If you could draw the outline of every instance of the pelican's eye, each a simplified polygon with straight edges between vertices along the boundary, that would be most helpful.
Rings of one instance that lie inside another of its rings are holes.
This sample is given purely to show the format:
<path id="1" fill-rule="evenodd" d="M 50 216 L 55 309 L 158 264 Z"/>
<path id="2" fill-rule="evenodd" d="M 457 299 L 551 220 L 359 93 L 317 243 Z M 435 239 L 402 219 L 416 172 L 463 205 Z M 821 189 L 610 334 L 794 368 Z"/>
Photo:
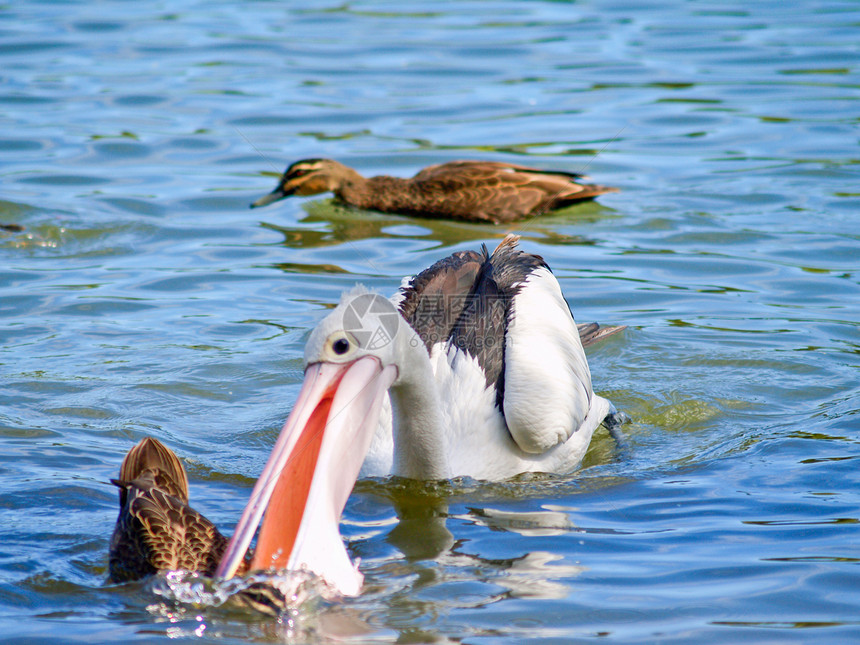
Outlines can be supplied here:
<path id="1" fill-rule="evenodd" d="M 332 349 L 336 355 L 343 355 L 347 353 L 350 349 L 350 343 L 348 339 L 342 337 L 334 341 L 332 345 Z"/>
<path id="2" fill-rule="evenodd" d="M 347 359 L 358 351 L 361 346 L 357 339 L 352 336 L 348 331 L 342 330 L 338 330 L 330 335 L 325 342 L 324 353 L 328 356 L 330 360 L 338 361 Z"/>

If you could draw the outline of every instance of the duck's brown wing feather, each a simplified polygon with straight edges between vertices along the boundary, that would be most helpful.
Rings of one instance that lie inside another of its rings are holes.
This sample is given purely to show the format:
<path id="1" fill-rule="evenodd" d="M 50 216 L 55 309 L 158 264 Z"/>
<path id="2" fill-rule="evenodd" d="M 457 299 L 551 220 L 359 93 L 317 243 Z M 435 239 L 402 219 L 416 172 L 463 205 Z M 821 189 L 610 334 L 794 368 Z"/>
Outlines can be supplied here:
<path id="1" fill-rule="evenodd" d="M 514 171 L 530 174 L 559 176 L 566 177 L 568 181 L 583 178 L 583 174 L 557 170 L 544 170 L 522 165 L 503 162 L 468 160 L 458 160 L 450 162 L 428 166 L 417 173 L 412 179 L 419 181 L 433 179 L 444 178 L 451 174 L 465 176 L 470 176 L 477 179 L 495 175 L 510 173 Z"/>
<path id="2" fill-rule="evenodd" d="M 575 173 L 543 170 L 498 162 L 457 161 L 425 168 L 410 180 L 413 206 L 429 212 L 460 219 L 471 219 L 507 222 L 531 215 L 537 215 L 578 201 L 587 200 L 617 189 L 593 184 L 580 184 L 574 181 L 582 176 Z"/>

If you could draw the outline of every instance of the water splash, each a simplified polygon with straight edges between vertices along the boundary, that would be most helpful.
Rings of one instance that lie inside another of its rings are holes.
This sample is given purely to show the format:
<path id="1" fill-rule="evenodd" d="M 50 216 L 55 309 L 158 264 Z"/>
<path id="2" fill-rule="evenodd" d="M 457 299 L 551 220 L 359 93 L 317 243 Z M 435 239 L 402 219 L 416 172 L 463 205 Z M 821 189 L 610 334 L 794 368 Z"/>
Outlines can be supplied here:
<path id="1" fill-rule="evenodd" d="M 163 603 L 151 606 L 150 611 L 169 618 L 174 614 L 186 619 L 189 610 L 197 611 L 223 607 L 242 610 L 248 609 L 284 620 L 297 616 L 300 606 L 304 611 L 315 608 L 322 599 L 331 597 L 332 590 L 322 579 L 307 570 L 270 572 L 259 572 L 243 577 L 237 577 L 226 580 L 217 580 L 195 572 L 178 570 L 163 573 L 154 577 L 151 584 L 151 593 L 164 599 Z"/>

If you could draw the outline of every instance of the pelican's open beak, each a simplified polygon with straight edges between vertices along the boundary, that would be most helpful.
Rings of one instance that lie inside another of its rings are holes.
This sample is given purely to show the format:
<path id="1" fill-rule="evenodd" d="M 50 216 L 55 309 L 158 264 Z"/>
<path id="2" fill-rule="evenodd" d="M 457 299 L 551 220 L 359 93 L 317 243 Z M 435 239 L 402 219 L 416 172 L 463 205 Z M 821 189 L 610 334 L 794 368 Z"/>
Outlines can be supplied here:
<path id="1" fill-rule="evenodd" d="M 282 186 L 279 186 L 270 193 L 265 195 L 252 203 L 249 208 L 262 207 L 288 197 L 289 193 L 285 192 Z"/>
<path id="2" fill-rule="evenodd" d="M 216 577 L 231 578 L 242 561 L 264 512 L 265 516 L 251 564 L 251 571 L 274 568 L 296 570 L 307 568 L 344 595 L 358 595 L 364 578 L 350 560 L 339 532 L 339 522 L 344 506 L 356 480 L 377 425 L 384 395 L 395 379 L 397 372 L 393 366 L 383 368 L 376 357 L 364 357 L 348 364 L 315 363 L 309 366 L 295 406 L 284 426 L 217 569 Z"/>

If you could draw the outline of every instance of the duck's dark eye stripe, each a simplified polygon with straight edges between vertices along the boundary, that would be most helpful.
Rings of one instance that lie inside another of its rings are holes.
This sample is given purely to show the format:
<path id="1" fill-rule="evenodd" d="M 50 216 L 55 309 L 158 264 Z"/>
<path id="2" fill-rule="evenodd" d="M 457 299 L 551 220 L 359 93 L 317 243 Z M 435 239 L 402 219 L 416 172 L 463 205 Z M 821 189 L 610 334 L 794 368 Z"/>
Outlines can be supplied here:
<path id="1" fill-rule="evenodd" d="M 340 338 L 334 342 L 332 347 L 334 352 L 339 355 L 343 355 L 349 350 L 350 346 L 349 341 L 343 338 Z"/>

